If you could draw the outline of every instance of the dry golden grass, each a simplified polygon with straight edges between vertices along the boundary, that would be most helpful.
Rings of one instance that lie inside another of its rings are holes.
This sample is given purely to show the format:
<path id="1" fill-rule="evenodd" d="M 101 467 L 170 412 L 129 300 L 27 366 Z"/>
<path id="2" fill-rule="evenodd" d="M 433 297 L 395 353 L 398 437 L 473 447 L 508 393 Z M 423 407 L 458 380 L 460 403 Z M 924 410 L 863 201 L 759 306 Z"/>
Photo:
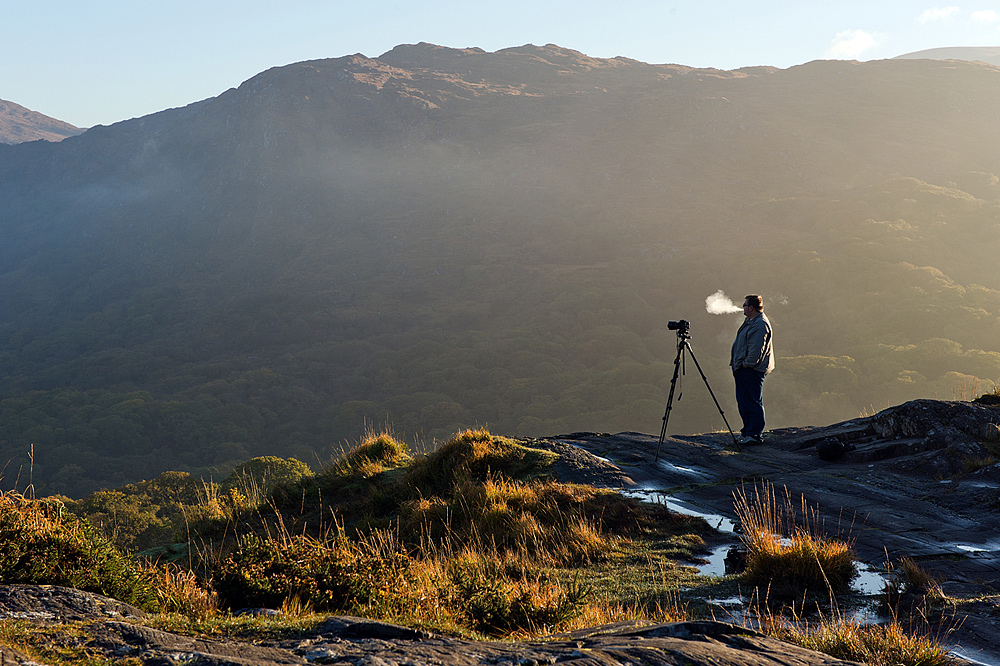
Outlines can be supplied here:
<path id="1" fill-rule="evenodd" d="M 156 591 L 160 611 L 168 613 L 179 613 L 192 618 L 205 618 L 215 615 L 219 610 L 218 596 L 215 592 L 205 589 L 192 571 L 168 564 L 159 566 L 151 566 L 145 573 Z"/>
<path id="2" fill-rule="evenodd" d="M 821 620 L 812 624 L 799 621 L 789 621 L 767 614 L 756 628 L 777 638 L 842 659 L 860 662 L 872 666 L 945 666 L 956 663 L 941 643 L 925 633 L 908 631 L 896 620 L 876 625 L 862 624 L 854 619 Z"/>
<path id="3" fill-rule="evenodd" d="M 371 478 L 388 469 L 393 469 L 410 463 L 412 459 L 407 444 L 399 439 L 387 428 L 379 432 L 372 430 L 367 431 L 359 444 L 333 465 L 333 469 L 343 474 L 353 473 L 365 478 Z"/>
<path id="4" fill-rule="evenodd" d="M 749 492 L 744 487 L 735 493 L 735 510 L 743 528 L 741 537 L 747 552 L 747 565 L 744 577 L 747 582 L 765 593 L 760 595 L 768 600 L 783 601 L 808 595 L 827 594 L 831 597 L 848 591 L 851 582 L 857 573 L 850 543 L 826 537 L 822 532 L 822 524 L 817 510 L 807 505 L 803 496 L 797 512 L 787 490 L 780 496 L 770 482 L 754 485 Z"/>
<path id="5" fill-rule="evenodd" d="M 616 538 L 605 533 L 601 523 L 603 505 L 620 501 L 618 494 L 583 486 L 571 486 L 550 481 L 520 482 L 490 476 L 483 483 L 462 482 L 453 489 L 450 497 L 420 498 L 403 505 L 403 526 L 409 532 L 418 532 L 431 539 L 453 535 L 460 539 L 491 544 L 499 551 L 517 553 L 535 558 L 537 563 L 556 566 L 589 561 L 602 557 L 610 550 Z"/>
<path id="6" fill-rule="evenodd" d="M 901 592 L 907 593 L 943 595 L 939 581 L 924 569 L 911 558 L 902 557 L 894 571 L 895 575 L 893 582 Z"/>

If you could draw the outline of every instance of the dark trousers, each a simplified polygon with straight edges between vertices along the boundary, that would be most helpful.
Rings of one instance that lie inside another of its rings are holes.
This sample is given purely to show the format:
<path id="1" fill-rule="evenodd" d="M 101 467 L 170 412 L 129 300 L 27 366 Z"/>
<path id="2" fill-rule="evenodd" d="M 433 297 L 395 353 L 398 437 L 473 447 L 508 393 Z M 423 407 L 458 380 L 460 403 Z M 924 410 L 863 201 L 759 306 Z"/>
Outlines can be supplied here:
<path id="1" fill-rule="evenodd" d="M 743 422 L 742 435 L 749 436 L 759 436 L 763 432 L 765 424 L 765 413 L 762 398 L 763 385 L 765 374 L 748 368 L 742 368 L 734 372 L 736 397 L 740 415 Z"/>

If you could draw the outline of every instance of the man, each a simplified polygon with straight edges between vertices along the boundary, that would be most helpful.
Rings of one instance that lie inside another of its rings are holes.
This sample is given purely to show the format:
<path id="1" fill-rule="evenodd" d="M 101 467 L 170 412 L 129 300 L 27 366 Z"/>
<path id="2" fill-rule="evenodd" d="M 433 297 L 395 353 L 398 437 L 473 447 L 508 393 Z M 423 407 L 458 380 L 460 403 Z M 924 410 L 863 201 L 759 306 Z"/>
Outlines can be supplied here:
<path id="1" fill-rule="evenodd" d="M 772 330 L 768 318 L 763 314 L 764 306 L 760 295 L 752 294 L 746 296 L 743 305 L 745 320 L 738 331 L 732 348 L 731 365 L 734 374 L 736 395 L 739 412 L 743 422 L 741 445 L 758 444 L 762 442 L 762 435 L 765 424 L 765 415 L 762 396 L 764 378 L 774 367 L 772 344 Z"/>

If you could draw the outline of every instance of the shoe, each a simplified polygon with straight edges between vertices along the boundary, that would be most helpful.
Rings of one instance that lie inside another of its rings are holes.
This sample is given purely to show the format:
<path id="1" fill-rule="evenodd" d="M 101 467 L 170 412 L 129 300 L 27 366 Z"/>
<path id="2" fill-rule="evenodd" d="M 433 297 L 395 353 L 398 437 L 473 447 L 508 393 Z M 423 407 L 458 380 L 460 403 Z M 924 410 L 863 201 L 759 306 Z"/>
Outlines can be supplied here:
<path id="1" fill-rule="evenodd" d="M 763 443 L 763 438 L 759 435 L 755 436 L 749 435 L 745 435 L 737 442 L 741 446 L 748 446 L 759 445 Z"/>

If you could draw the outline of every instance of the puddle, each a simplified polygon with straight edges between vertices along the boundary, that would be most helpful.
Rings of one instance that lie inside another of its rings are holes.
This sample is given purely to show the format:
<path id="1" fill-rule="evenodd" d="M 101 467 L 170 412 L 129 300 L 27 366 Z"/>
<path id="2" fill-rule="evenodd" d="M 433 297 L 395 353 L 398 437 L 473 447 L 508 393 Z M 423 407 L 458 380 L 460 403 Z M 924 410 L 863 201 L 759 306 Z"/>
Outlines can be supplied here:
<path id="1" fill-rule="evenodd" d="M 869 601 L 860 607 L 851 610 L 847 612 L 848 617 L 860 625 L 879 625 L 884 624 L 885 618 L 881 617 L 877 611 L 875 601 Z"/>
<path id="2" fill-rule="evenodd" d="M 725 576 L 725 559 L 730 549 L 734 544 L 726 544 L 715 547 L 708 556 L 706 564 L 701 564 L 697 566 L 700 575 L 717 577 L 721 577 Z M 734 599 L 740 600 L 740 597 L 734 597 Z M 723 603 L 716 600 L 715 603 Z"/>
<path id="3" fill-rule="evenodd" d="M 676 465 L 667 461 L 660 461 L 658 464 L 663 470 L 697 478 L 706 478 L 709 476 L 705 473 L 694 469 Z"/>
<path id="4" fill-rule="evenodd" d="M 752 614 L 746 606 L 746 602 L 744 598 L 740 596 L 734 596 L 722 599 L 708 598 L 705 601 L 712 606 L 711 614 L 714 619 L 742 626 L 748 626 L 752 621 L 750 618 Z"/>
<path id="5" fill-rule="evenodd" d="M 859 562 L 858 567 L 858 575 L 852 583 L 852 590 L 865 598 L 864 602 L 850 608 L 842 608 L 836 612 L 843 613 L 844 617 L 864 625 L 882 624 L 886 619 L 879 615 L 875 597 L 882 592 L 887 579 L 886 574 Z M 749 599 L 739 594 L 724 598 L 704 598 L 707 603 L 717 608 L 717 613 L 713 611 L 713 616 L 729 622 L 743 623 L 754 618 L 754 609 L 747 606 Z M 724 544 L 713 549 L 708 557 L 708 562 L 697 567 L 701 575 L 721 577 L 725 575 L 725 557 L 733 544 Z M 1000 664 L 989 664 L 986 666 L 1000 666 Z"/>
<path id="6" fill-rule="evenodd" d="M 852 583 L 852 591 L 866 598 L 865 603 L 849 610 L 844 609 L 845 615 L 863 624 L 879 624 L 885 620 L 877 614 L 874 598 L 882 592 L 887 581 L 887 573 L 858 561 L 858 575 Z M 623 495 L 644 501 L 662 505 L 680 514 L 701 517 L 718 530 L 732 535 L 735 527 L 733 521 L 721 515 L 702 512 L 695 509 L 662 491 L 654 489 L 634 489 L 626 491 L 621 491 Z M 725 558 L 733 542 L 714 547 L 706 558 L 708 562 L 696 566 L 700 575 L 718 577 L 725 576 Z M 738 595 L 722 599 L 706 598 L 706 602 L 720 608 L 728 617 L 728 621 L 740 622 L 747 617 L 746 599 Z M 1000 541 L 982 546 L 956 545 L 969 552 L 980 552 L 1000 549 Z M 985 664 L 973 658 L 973 662 Z M 1000 666 L 999 663 L 984 666 Z"/>
<path id="7" fill-rule="evenodd" d="M 954 546 L 960 550 L 970 553 L 993 552 L 1000 551 L 1000 540 L 979 545 L 955 543 Z"/>
<path id="8" fill-rule="evenodd" d="M 872 596 L 880 594 L 883 590 L 888 580 L 885 573 L 875 569 L 863 563 L 858 563 L 858 575 L 852 583 L 852 590 L 860 594 L 867 596 Z"/>
<path id="9" fill-rule="evenodd" d="M 649 489 L 632 489 L 620 491 L 624 496 L 656 504 L 660 504 L 677 513 L 702 518 L 717 530 L 726 533 L 733 533 L 735 528 L 733 521 L 726 517 L 718 514 L 711 514 L 698 511 L 673 498 L 661 491 Z"/>
<path id="10" fill-rule="evenodd" d="M 715 599 L 710 597 L 709 600 L 712 603 L 723 606 L 732 606 L 737 605 L 741 606 L 744 604 L 744 600 L 742 596 L 737 595 L 723 599 Z"/>

